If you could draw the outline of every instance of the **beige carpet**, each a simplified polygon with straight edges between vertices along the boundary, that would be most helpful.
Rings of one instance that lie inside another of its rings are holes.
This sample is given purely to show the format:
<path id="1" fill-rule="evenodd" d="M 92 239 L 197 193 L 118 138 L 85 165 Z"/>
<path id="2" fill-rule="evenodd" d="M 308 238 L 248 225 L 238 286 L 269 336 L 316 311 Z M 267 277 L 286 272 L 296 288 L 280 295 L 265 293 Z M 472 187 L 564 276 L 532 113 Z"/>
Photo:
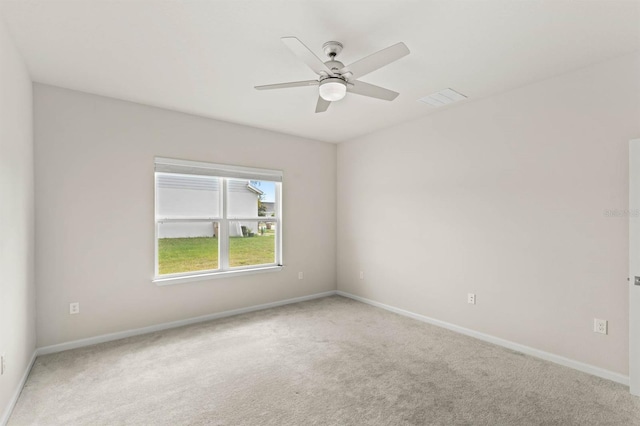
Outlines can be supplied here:
<path id="1" fill-rule="evenodd" d="M 640 399 L 629 395 L 627 387 L 337 296 L 63 352 L 38 358 L 8 424 L 12 425 L 284 425 L 640 425 Z"/>

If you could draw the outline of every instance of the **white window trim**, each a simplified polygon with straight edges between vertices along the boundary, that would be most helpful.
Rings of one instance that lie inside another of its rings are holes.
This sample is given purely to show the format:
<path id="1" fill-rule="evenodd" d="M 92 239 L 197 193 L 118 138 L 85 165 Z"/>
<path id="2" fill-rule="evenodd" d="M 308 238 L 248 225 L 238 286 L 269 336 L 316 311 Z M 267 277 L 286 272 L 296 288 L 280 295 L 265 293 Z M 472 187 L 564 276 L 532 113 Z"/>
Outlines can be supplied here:
<path id="1" fill-rule="evenodd" d="M 201 175 L 210 175 L 208 171 L 215 171 L 223 176 L 215 176 L 221 179 L 222 187 L 220 194 L 220 202 L 222 217 L 178 218 L 161 218 L 156 216 L 154 220 L 155 236 L 154 276 L 151 281 L 158 285 L 168 285 L 188 282 L 279 271 L 283 269 L 282 250 L 282 172 L 273 170 L 188 161 L 155 157 L 156 172 L 160 164 L 161 171 L 171 170 L 177 174 L 182 168 L 189 171 L 184 174 L 201 174 L 195 171 L 202 171 Z M 170 274 L 159 275 L 158 248 L 159 224 L 166 222 L 204 222 L 218 222 L 219 234 L 218 238 L 219 268 L 214 270 L 207 270 Z M 276 236 L 275 259 L 274 263 L 236 267 L 230 267 L 228 255 L 229 221 L 276 222 Z M 276 183 L 275 188 L 274 217 L 268 217 L 260 216 L 247 218 L 243 217 L 227 217 L 227 199 L 229 179 L 236 178 L 258 180 L 269 180 Z M 154 172 L 154 215 L 158 210 L 158 189 L 157 176 Z"/>
<path id="2" fill-rule="evenodd" d="M 194 273 L 182 276 L 171 276 L 167 275 L 154 278 L 152 282 L 159 286 L 178 284 L 190 282 L 232 277 L 250 275 L 268 272 L 277 272 L 283 269 L 284 265 L 271 265 L 273 266 L 257 267 L 253 267 L 245 269 L 222 271 L 215 270 L 214 272 Z"/>

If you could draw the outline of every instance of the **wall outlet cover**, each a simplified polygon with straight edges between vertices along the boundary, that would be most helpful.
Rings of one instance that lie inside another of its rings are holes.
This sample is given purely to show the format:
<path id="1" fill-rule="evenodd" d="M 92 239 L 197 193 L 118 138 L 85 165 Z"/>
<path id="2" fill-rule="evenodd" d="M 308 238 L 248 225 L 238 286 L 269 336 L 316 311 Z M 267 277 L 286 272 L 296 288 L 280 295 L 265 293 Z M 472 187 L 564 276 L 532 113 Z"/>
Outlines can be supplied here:
<path id="1" fill-rule="evenodd" d="M 602 334 L 608 334 L 608 321 L 606 320 L 594 318 L 594 332 Z"/>

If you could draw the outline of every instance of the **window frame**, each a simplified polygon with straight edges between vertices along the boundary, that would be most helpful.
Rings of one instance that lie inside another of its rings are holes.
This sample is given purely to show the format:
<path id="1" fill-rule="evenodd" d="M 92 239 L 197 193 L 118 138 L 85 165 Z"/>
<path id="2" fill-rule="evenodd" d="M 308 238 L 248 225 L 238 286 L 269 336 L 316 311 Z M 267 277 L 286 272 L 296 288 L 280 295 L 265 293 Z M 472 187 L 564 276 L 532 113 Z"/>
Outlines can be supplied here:
<path id="1" fill-rule="evenodd" d="M 152 281 L 158 285 L 166 285 L 194 281 L 253 274 L 265 272 L 277 272 L 283 268 L 282 249 L 282 241 L 283 237 L 282 228 L 282 172 L 277 170 L 261 169 L 246 167 L 156 157 L 154 161 L 154 224 L 154 275 Z M 159 274 L 159 228 L 162 223 L 196 223 L 205 222 L 218 223 L 218 269 L 213 269 L 166 274 Z M 220 216 L 184 218 L 158 217 L 158 173 L 174 173 L 180 175 L 205 175 L 218 178 L 221 190 L 219 196 Z M 274 263 L 231 267 L 229 263 L 229 251 L 230 243 L 229 231 L 230 223 L 236 221 L 243 222 L 271 222 L 276 224 L 275 237 Z M 272 181 L 275 185 L 274 216 L 238 217 L 228 217 L 229 185 L 229 180 L 238 179 L 254 181 Z M 203 173 L 188 173 L 200 169 Z M 166 167 L 173 170 L 169 172 L 165 171 Z"/>

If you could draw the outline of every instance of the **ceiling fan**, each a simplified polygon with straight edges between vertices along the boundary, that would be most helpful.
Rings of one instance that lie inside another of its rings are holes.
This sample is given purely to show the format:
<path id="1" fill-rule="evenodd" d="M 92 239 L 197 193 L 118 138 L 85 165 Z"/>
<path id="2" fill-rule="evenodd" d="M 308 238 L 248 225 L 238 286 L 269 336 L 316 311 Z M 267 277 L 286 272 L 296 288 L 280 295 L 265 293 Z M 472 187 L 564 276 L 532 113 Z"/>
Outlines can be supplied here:
<path id="1" fill-rule="evenodd" d="M 323 62 L 305 45 L 297 37 L 285 37 L 280 38 L 287 47 L 320 77 L 316 80 L 311 80 L 258 86 L 254 88 L 258 90 L 265 90 L 296 87 L 313 86 L 319 86 L 319 94 L 315 113 L 326 111 L 331 103 L 343 99 L 347 92 L 389 101 L 395 100 L 399 93 L 374 85 L 356 80 L 367 74 L 393 62 L 409 54 L 409 50 L 405 44 L 401 42 L 374 53 L 347 66 L 336 60 L 336 56 L 342 51 L 343 46 L 340 42 L 332 41 L 324 43 L 323 48 L 325 54 L 329 57 L 329 61 Z"/>

